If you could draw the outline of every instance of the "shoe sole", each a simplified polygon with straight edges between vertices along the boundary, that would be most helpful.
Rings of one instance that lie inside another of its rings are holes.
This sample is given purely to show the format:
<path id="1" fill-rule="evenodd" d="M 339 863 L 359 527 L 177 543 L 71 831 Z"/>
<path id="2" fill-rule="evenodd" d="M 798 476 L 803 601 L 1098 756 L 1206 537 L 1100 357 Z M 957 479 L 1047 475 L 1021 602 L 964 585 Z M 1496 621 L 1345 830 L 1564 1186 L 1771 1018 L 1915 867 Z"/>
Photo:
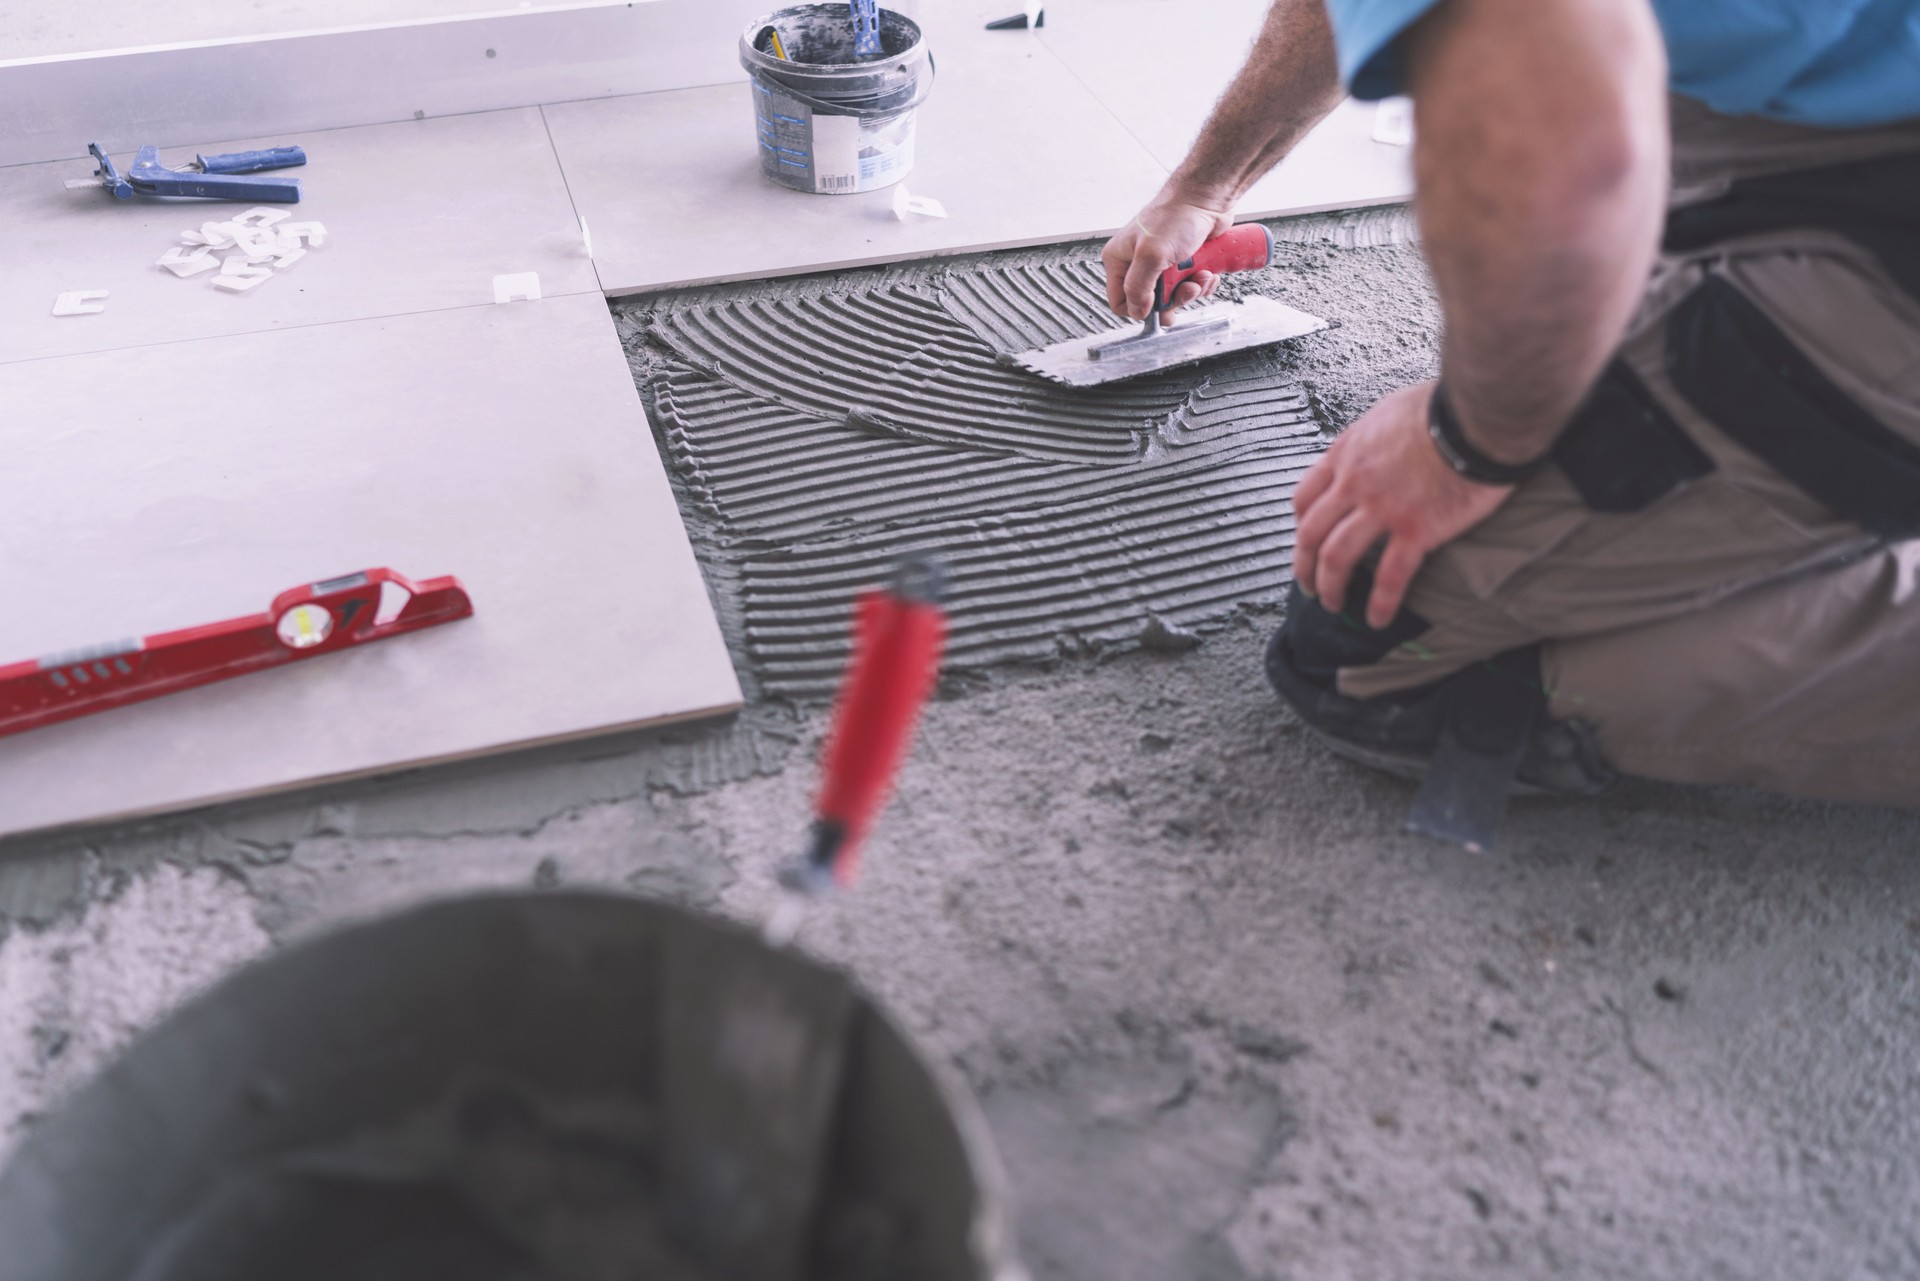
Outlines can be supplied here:
<path id="1" fill-rule="evenodd" d="M 1416 783 L 1424 782 L 1430 762 L 1429 757 L 1412 756 L 1368 748 L 1334 736 L 1302 720 L 1303 724 L 1314 738 L 1333 755 L 1400 779 Z M 1539 786 L 1516 779 L 1508 788 L 1509 798 L 1558 794 Z"/>

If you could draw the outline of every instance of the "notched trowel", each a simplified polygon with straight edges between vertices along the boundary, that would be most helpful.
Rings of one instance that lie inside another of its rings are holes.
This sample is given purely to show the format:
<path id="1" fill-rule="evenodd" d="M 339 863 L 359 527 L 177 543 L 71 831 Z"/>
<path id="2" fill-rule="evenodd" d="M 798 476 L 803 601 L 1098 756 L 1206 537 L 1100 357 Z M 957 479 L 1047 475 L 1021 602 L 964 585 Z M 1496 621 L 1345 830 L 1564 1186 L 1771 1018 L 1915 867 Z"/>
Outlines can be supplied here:
<path id="1" fill-rule="evenodd" d="M 1216 302 L 1188 311 L 1176 324 L 1163 324 L 1161 309 L 1181 283 L 1203 270 L 1221 274 L 1258 269 L 1271 264 L 1274 243 L 1271 232 L 1260 224 L 1243 224 L 1205 243 L 1191 258 L 1167 270 L 1156 282 L 1153 309 L 1138 331 L 1129 326 L 1091 336 L 1067 340 L 1008 358 L 1017 366 L 1054 381 L 1077 387 L 1094 386 L 1149 374 L 1219 355 L 1283 341 L 1327 328 L 1328 321 L 1258 295 L 1235 302 Z"/>

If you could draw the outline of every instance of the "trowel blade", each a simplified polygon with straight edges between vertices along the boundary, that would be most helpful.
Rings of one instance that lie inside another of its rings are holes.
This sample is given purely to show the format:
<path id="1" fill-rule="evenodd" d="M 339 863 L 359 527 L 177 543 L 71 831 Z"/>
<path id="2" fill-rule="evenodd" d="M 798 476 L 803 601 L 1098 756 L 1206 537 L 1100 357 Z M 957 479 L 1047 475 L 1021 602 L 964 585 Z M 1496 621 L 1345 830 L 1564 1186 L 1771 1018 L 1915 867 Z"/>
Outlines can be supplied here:
<path id="1" fill-rule="evenodd" d="M 1010 358 L 1013 364 L 1046 378 L 1075 387 L 1096 386 L 1164 370 L 1219 355 L 1283 341 L 1327 328 L 1328 321 L 1264 297 L 1252 296 L 1240 301 L 1216 303 L 1182 313 L 1179 322 L 1166 327 L 1159 338 L 1130 344 L 1097 360 L 1090 352 L 1134 335 L 1139 326 L 1128 326 L 1089 337 L 1071 339 Z M 1230 325 L 1182 337 L 1182 332 L 1223 316 L 1230 320 Z"/>

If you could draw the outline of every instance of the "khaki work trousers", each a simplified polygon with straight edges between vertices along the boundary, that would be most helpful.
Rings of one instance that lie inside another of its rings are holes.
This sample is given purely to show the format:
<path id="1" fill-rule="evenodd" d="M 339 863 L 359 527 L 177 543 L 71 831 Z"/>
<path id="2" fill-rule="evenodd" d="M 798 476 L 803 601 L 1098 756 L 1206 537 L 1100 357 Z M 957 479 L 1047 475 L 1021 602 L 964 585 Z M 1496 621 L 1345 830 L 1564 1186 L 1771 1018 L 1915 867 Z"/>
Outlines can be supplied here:
<path id="1" fill-rule="evenodd" d="M 1836 387 L 1895 434 L 1920 446 L 1920 301 L 1888 276 L 1881 260 L 1837 233 L 1779 230 L 1719 242 L 1702 251 L 1664 256 L 1620 354 L 1654 399 L 1715 465 L 1637 512 L 1592 511 L 1558 466 L 1527 480 L 1493 517 L 1429 558 L 1407 601 L 1430 629 L 1377 663 L 1340 670 L 1339 691 L 1363 698 L 1415 688 L 1498 653 L 1539 642 L 1550 715 L 1589 722 L 1607 762 L 1629 774 L 1674 781 L 1751 783 L 1803 796 L 1920 807 L 1920 541 L 1887 542 L 1834 514 L 1703 416 L 1676 387 L 1665 330 L 1676 307 L 1708 278 L 1723 280 L 1761 310 Z M 1675 204 L 1713 198 L 1736 179 L 1920 151 L 1920 124 L 1843 133 L 1717 116 L 1685 100 L 1674 101 Z"/>

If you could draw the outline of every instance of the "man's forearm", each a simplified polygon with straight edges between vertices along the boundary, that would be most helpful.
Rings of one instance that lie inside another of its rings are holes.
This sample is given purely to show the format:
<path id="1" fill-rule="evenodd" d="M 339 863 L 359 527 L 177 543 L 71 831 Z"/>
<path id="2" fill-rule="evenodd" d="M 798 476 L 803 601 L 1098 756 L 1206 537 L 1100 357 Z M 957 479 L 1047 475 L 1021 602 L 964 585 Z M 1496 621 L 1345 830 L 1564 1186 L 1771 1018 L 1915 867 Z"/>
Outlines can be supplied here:
<path id="1" fill-rule="evenodd" d="M 1446 321 L 1442 366 L 1448 397 L 1472 442 L 1495 459 L 1514 463 L 1541 455 L 1573 412 L 1616 347 L 1644 289 L 1659 238 L 1667 181 L 1664 50 L 1652 14 L 1641 0 L 1448 0 L 1407 36 L 1418 135 L 1415 158 L 1420 222 Z"/>
<path id="2" fill-rule="evenodd" d="M 1226 211 L 1342 99 L 1334 45 L 1323 0 L 1275 0 L 1246 62 L 1215 107 L 1185 161 L 1175 170 L 1166 187 L 1187 201 Z"/>

